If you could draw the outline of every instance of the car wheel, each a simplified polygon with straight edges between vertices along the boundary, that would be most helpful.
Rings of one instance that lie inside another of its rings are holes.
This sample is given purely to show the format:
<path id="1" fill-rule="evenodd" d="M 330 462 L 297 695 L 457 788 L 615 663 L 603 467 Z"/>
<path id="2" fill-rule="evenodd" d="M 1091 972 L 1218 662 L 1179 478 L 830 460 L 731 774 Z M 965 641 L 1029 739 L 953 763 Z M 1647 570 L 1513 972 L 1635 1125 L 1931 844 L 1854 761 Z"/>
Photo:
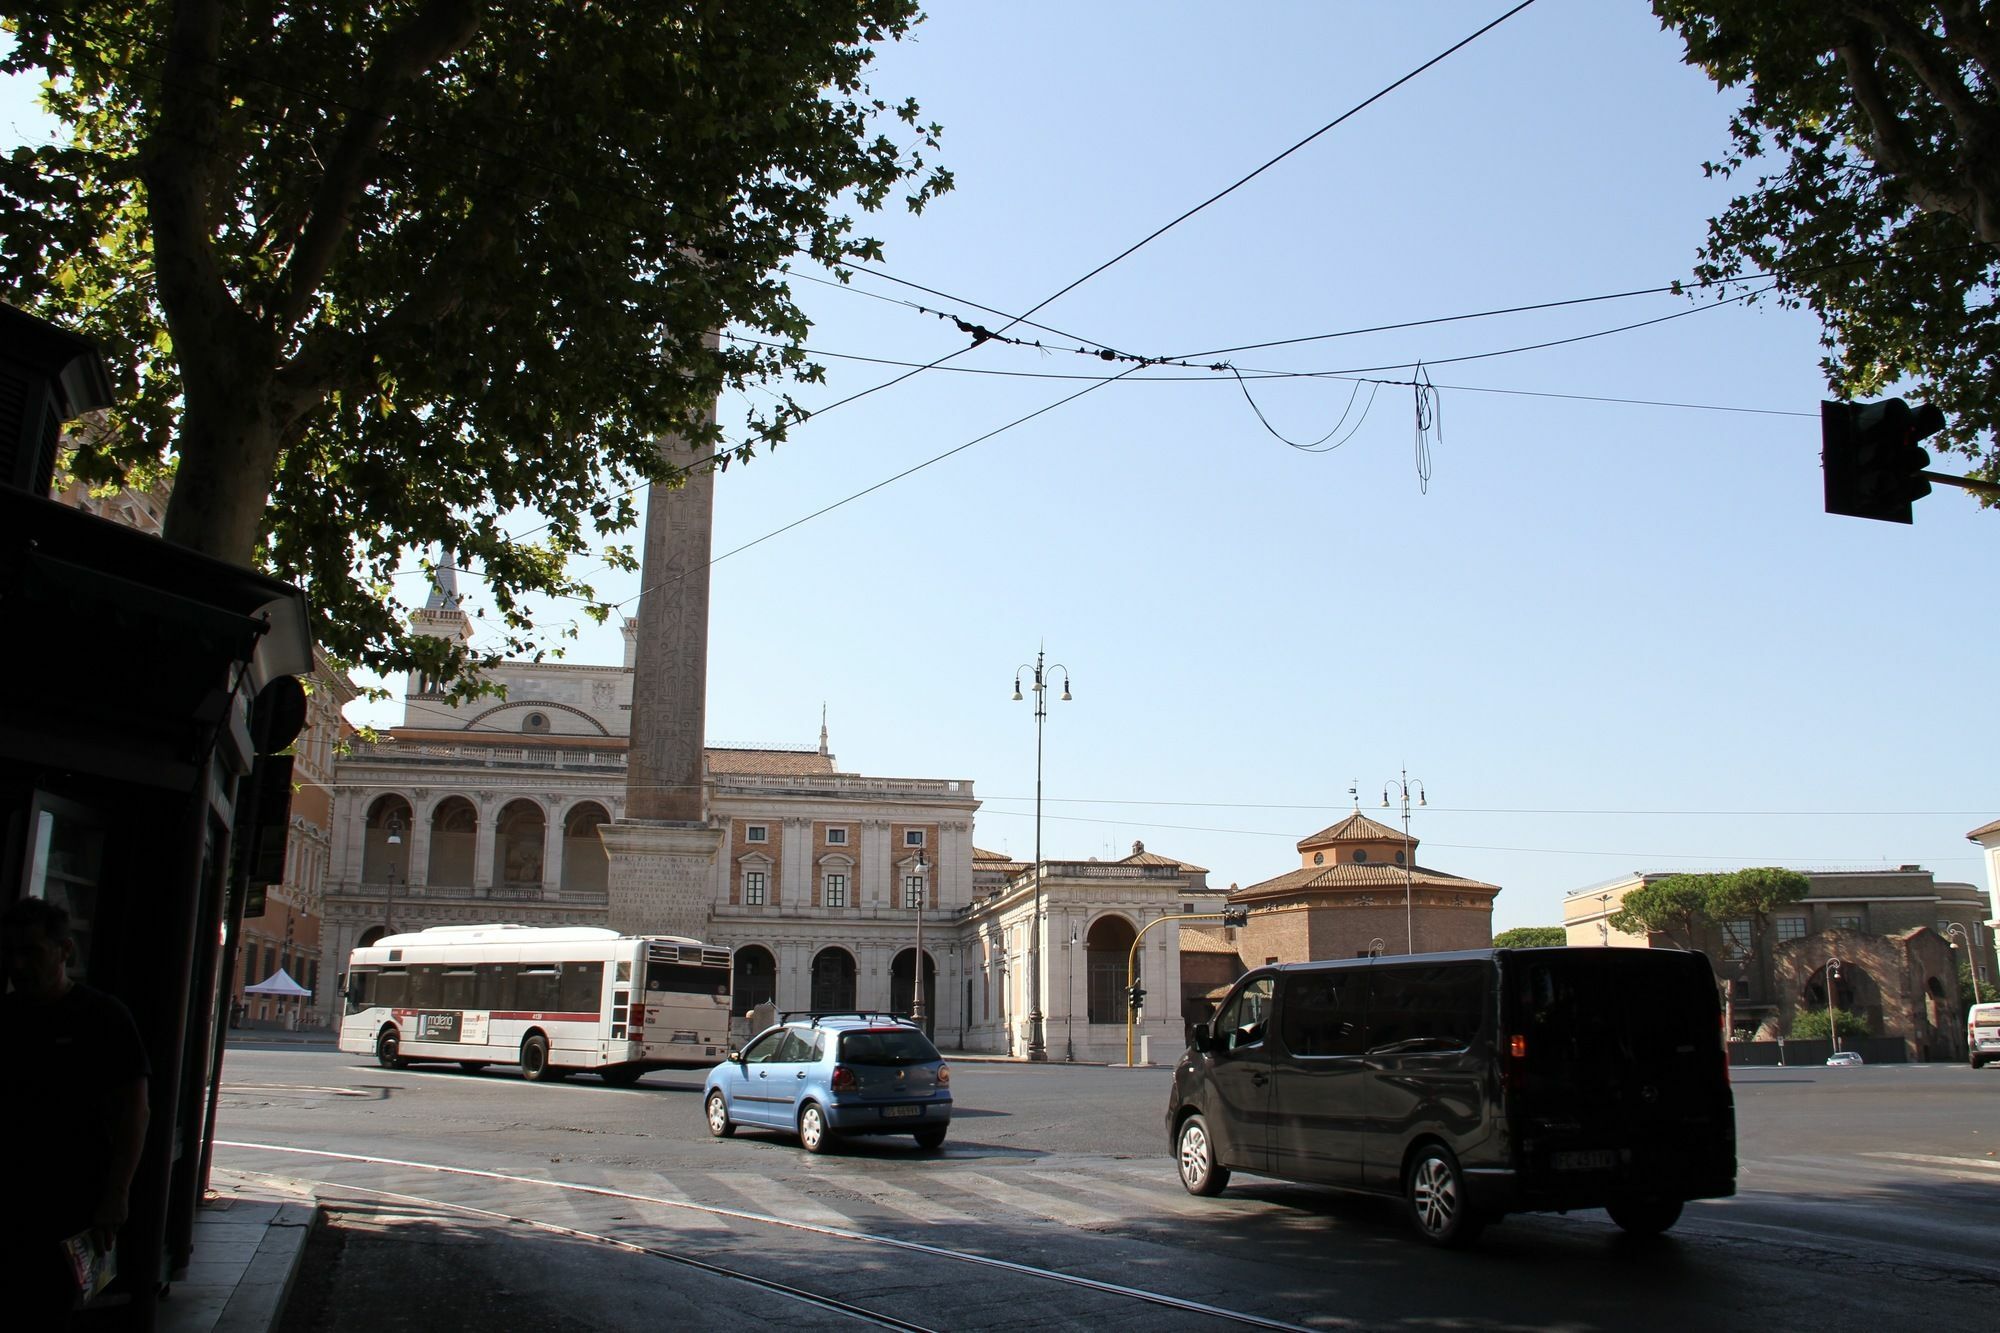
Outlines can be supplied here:
<path id="1" fill-rule="evenodd" d="M 1411 1163 L 1405 1176 L 1405 1198 L 1413 1224 L 1425 1240 L 1440 1247 L 1454 1248 L 1470 1244 L 1483 1228 L 1484 1222 L 1472 1209 L 1465 1191 L 1463 1174 L 1453 1154 L 1438 1144 L 1424 1146 Z"/>
<path id="2" fill-rule="evenodd" d="M 936 1150 L 942 1146 L 947 1136 L 946 1128 L 936 1127 L 915 1131 L 913 1136 L 918 1147 L 925 1150 Z"/>
<path id="3" fill-rule="evenodd" d="M 535 1082 L 556 1081 L 562 1077 L 562 1071 L 549 1063 L 549 1045 L 547 1039 L 540 1034 L 531 1034 L 522 1044 L 520 1061 L 524 1079 Z"/>
<path id="4" fill-rule="evenodd" d="M 810 1153 L 819 1154 L 829 1151 L 833 1143 L 833 1134 L 827 1125 L 824 1112 L 818 1104 L 808 1102 L 801 1111 L 798 1123 L 798 1131 L 802 1146 Z"/>
<path id="5" fill-rule="evenodd" d="M 1226 1187 L 1230 1177 L 1229 1169 L 1218 1164 L 1215 1158 L 1214 1145 L 1204 1118 L 1199 1115 L 1191 1115 L 1182 1124 L 1177 1137 L 1176 1154 L 1180 1180 L 1190 1194 L 1207 1197 L 1217 1195 Z"/>
<path id="6" fill-rule="evenodd" d="M 736 1127 L 729 1119 L 725 1097 L 719 1089 L 710 1092 L 705 1103 L 706 1122 L 710 1134 L 715 1137 L 729 1137 L 735 1133 Z"/>
<path id="7" fill-rule="evenodd" d="M 381 1068 L 400 1069 L 406 1068 L 408 1062 L 400 1056 L 400 1044 L 398 1031 L 393 1027 L 385 1027 L 378 1035 L 376 1046 L 376 1057 Z"/>
<path id="8" fill-rule="evenodd" d="M 1607 1210 L 1612 1220 L 1624 1231 L 1635 1236 L 1657 1236 L 1672 1227 L 1684 1211 L 1682 1201 L 1675 1199 L 1643 1198 L 1625 1200 L 1609 1205 Z"/>

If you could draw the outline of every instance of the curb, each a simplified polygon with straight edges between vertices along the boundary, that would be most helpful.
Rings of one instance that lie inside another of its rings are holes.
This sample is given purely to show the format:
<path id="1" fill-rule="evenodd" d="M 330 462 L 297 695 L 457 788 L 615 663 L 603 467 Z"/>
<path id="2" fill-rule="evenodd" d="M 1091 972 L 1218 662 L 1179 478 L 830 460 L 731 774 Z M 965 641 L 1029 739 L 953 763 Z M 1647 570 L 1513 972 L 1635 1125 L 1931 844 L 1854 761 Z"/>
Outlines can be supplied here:
<path id="1" fill-rule="evenodd" d="M 320 1219 L 320 1207 L 316 1202 L 280 1204 L 252 1261 L 214 1325 L 215 1333 L 265 1333 L 279 1324 L 292 1287 L 303 1264 L 307 1241 Z"/>

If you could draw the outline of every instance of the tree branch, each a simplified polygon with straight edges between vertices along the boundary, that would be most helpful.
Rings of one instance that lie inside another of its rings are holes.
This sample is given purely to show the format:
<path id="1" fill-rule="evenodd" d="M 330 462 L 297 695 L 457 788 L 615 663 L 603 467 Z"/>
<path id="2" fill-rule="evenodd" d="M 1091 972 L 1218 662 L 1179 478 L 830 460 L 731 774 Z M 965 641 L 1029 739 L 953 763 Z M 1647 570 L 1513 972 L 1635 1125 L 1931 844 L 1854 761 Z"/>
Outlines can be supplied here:
<path id="1" fill-rule="evenodd" d="M 350 228 L 350 213 L 368 182 L 367 166 L 388 124 L 393 103 L 411 80 L 465 45 L 477 29 L 481 15 L 479 7 L 468 0 L 432 0 L 402 29 L 388 34 L 363 77 L 361 99 L 335 144 L 300 238 L 277 281 L 278 299 L 271 304 L 274 327 L 286 329 L 303 317 Z"/>
<path id="2" fill-rule="evenodd" d="M 1922 159 L 1903 122 L 1896 116 L 1876 66 L 1874 50 L 1859 33 L 1836 46 L 1858 104 L 1874 132 L 1876 162 L 1905 186 L 1913 203 L 1922 210 L 1958 216 L 1987 242 L 2000 241 L 2000 231 L 1990 236 L 1979 225 L 1979 201 L 1972 190 L 1939 188 L 1924 177 Z"/>

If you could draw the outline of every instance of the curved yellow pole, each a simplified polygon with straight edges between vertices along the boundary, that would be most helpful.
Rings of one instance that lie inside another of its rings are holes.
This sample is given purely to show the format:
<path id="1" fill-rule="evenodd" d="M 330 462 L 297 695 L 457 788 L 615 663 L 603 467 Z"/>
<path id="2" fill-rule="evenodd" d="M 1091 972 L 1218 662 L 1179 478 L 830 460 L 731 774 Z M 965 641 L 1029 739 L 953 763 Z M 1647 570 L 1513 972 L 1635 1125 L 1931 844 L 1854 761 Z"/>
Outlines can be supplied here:
<path id="1" fill-rule="evenodd" d="M 1128 951 L 1127 993 L 1129 997 L 1131 985 L 1136 981 L 1136 951 L 1145 933 L 1155 926 L 1168 921 L 1182 922 L 1204 920 L 1224 920 L 1224 913 L 1164 914 L 1143 926 L 1135 936 L 1134 942 Z M 1128 1002 L 1127 1029 L 1127 1068 L 1133 1064 L 1134 1042 L 1137 1015 Z"/>

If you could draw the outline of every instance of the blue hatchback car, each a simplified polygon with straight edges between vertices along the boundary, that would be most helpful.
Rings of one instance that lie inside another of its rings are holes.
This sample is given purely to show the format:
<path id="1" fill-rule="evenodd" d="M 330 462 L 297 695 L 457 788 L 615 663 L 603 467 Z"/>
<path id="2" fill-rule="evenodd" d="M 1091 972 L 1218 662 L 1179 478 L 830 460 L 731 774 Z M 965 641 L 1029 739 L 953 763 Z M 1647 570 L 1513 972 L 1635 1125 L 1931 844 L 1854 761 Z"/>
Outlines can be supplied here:
<path id="1" fill-rule="evenodd" d="M 912 1134 L 920 1148 L 937 1149 L 945 1140 L 952 1112 L 949 1067 L 923 1031 L 908 1020 L 886 1014 L 852 1013 L 787 1015 L 710 1071 L 704 1083 L 704 1114 L 711 1135 L 725 1138 L 741 1126 L 795 1132 L 808 1152 L 826 1153 L 842 1135 Z"/>

